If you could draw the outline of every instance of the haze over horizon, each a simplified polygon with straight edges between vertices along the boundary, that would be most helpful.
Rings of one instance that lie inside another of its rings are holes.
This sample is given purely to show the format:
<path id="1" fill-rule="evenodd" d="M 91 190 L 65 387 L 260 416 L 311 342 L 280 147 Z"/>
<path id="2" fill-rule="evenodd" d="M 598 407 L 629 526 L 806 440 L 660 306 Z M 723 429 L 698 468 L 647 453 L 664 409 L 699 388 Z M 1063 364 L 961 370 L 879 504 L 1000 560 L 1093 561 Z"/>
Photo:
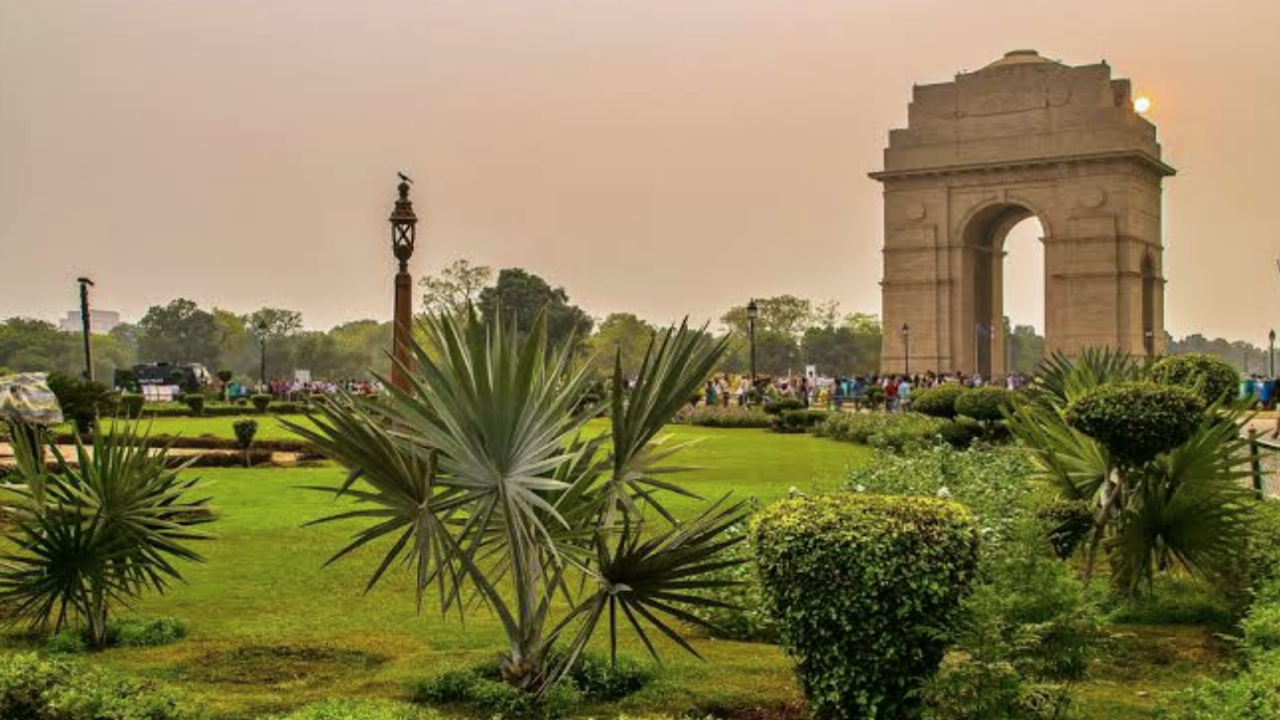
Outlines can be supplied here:
<path id="1" fill-rule="evenodd" d="M 242 312 L 267 305 L 301 310 L 310 327 L 390 315 L 392 262 L 386 225 L 399 169 L 416 178 L 413 197 L 421 222 L 412 269 L 417 279 L 461 257 L 496 268 L 521 266 L 546 278 L 594 316 L 626 310 L 663 324 L 685 315 L 710 320 L 750 297 L 783 294 L 840 301 L 845 311 L 880 312 L 881 187 L 866 174 L 879 168 L 890 128 L 903 127 L 912 84 L 945 81 L 1021 47 L 1079 66 L 1104 59 L 1152 105 L 1166 159 L 1180 171 L 1165 183 L 1166 319 L 1175 337 L 1195 332 L 1264 344 L 1279 291 L 1280 232 L 1266 223 L 1274 192 L 1268 170 L 1279 161 L 1280 49 L 1271 36 L 1280 23 L 1280 3 L 1256 0 L 1142 2 L 1049 2 L 912 0 L 896 3 L 635 2 L 511 1 L 155 0 L 0 0 L 0 315 L 55 319 L 76 306 L 75 277 L 86 273 L 98 281 L 94 304 L 136 321 L 149 306 L 181 297 Z M 1013 321 L 1043 327 L 1041 265 L 1031 228 L 1021 228 L 1011 242 L 1006 294 Z"/>

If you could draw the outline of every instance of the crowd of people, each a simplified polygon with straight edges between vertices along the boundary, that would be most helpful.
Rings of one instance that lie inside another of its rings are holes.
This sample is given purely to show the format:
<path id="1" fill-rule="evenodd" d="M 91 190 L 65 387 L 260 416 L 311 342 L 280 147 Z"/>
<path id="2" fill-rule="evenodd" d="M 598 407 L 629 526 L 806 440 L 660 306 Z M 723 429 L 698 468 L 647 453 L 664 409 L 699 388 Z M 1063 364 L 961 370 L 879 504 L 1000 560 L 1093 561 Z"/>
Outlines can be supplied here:
<path id="1" fill-rule="evenodd" d="M 269 394 L 279 399 L 293 398 L 304 395 L 319 394 L 333 394 L 340 390 L 359 395 L 374 395 L 382 393 L 383 387 L 379 381 L 349 379 L 335 382 L 329 381 L 271 380 L 265 385 L 258 383 L 243 383 L 229 382 L 226 387 L 228 399 L 245 398 L 255 394 Z"/>
<path id="2" fill-rule="evenodd" d="M 897 411 L 908 410 L 913 392 L 946 384 L 956 384 L 968 387 L 994 385 L 1014 391 L 1030 381 L 1029 375 L 1013 374 L 988 380 L 977 374 L 954 373 L 944 374 L 929 372 L 915 375 L 895 374 L 862 376 L 813 377 L 803 375 L 761 380 L 762 391 L 773 397 L 798 399 L 807 407 L 823 407 L 840 411 L 846 403 L 858 408 L 865 406 L 880 398 L 887 409 Z M 708 379 L 703 390 L 702 401 L 709 406 L 749 405 L 752 398 L 752 382 L 747 376 L 733 377 L 721 374 Z"/>

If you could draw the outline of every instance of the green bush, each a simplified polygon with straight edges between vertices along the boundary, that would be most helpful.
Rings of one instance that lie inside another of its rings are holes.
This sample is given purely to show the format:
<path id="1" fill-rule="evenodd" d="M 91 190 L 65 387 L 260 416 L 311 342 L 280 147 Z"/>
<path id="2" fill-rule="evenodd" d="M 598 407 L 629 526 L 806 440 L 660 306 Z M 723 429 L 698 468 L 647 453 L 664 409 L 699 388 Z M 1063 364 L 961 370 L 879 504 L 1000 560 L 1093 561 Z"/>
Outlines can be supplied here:
<path id="1" fill-rule="evenodd" d="M 266 413 L 272 402 L 273 398 L 270 394 L 264 394 L 256 394 L 251 396 L 251 402 L 258 413 Z"/>
<path id="2" fill-rule="evenodd" d="M 966 418 L 959 418 L 945 422 L 939 429 L 939 438 L 949 445 L 957 449 L 966 449 L 972 445 L 974 441 L 983 435 L 982 428 L 972 421 Z"/>
<path id="3" fill-rule="evenodd" d="M 159 689 L 154 683 L 124 678 L 104 670 L 87 667 L 64 659 L 39 657 L 35 654 L 26 653 L 0 656 L 0 718 L 7 720 L 181 720 L 192 716 L 173 695 Z"/>
<path id="4" fill-rule="evenodd" d="M 941 442 L 940 436 L 947 421 L 911 412 L 897 413 L 872 412 L 868 413 L 848 413 L 832 414 L 821 424 L 813 428 L 813 432 L 817 435 L 843 441 L 896 450 L 920 447 Z"/>
<path id="5" fill-rule="evenodd" d="M 755 409 L 744 408 L 737 406 L 693 406 L 685 405 L 676 413 L 671 422 L 677 424 L 706 427 L 739 429 L 750 428 L 767 428 L 771 426 L 773 417 Z"/>
<path id="6" fill-rule="evenodd" d="M 57 373 L 52 373 L 48 379 L 49 389 L 56 397 L 66 419 L 74 423 L 79 432 L 90 432 L 98 415 L 111 415 L 115 408 L 115 394 L 103 383 L 75 378 Z"/>
<path id="7" fill-rule="evenodd" d="M 503 680 L 498 663 L 488 662 L 469 667 L 447 670 L 411 686 L 410 693 L 413 702 L 440 705 L 461 705 L 488 716 L 524 717 L 537 716 L 552 718 L 566 715 L 585 699 L 597 702 L 614 702 L 641 690 L 653 677 L 652 670 L 629 656 L 619 654 L 616 666 L 607 658 L 588 653 L 582 656 L 565 677 L 541 698 L 513 686 Z"/>
<path id="8" fill-rule="evenodd" d="M 1145 382 L 1123 382 L 1101 385 L 1068 405 L 1064 417 L 1069 425 L 1101 443 L 1118 463 L 1133 467 L 1140 466 L 1160 454 L 1180 445 L 1190 437 L 1203 416 L 1205 404 L 1197 394 L 1184 388 Z"/>
<path id="9" fill-rule="evenodd" d="M 976 420 L 985 424 L 996 423 L 1004 418 L 1004 410 L 1009 407 L 1011 396 L 1010 391 L 997 387 L 979 387 L 963 393 L 956 399 L 955 406 L 957 414 Z"/>
<path id="10" fill-rule="evenodd" d="M 142 395 L 133 393 L 124 393 L 120 395 L 118 404 L 119 412 L 123 414 L 125 418 L 138 418 L 142 416 L 144 405 L 144 398 Z"/>
<path id="11" fill-rule="evenodd" d="M 831 720 L 912 716 L 921 705 L 920 688 L 937 671 L 947 645 L 945 636 L 975 576 L 979 532 L 972 516 L 963 506 L 938 499 L 881 497 L 846 494 L 784 500 L 765 509 L 753 521 L 752 536 L 765 593 L 779 624 L 783 642 L 796 660 L 798 677 L 815 716 Z"/>
<path id="12" fill-rule="evenodd" d="M 1037 515 L 1045 524 L 1050 543 L 1056 556 L 1064 560 L 1069 559 L 1093 527 L 1095 521 L 1092 503 L 1088 500 L 1078 500 L 1068 499 L 1059 495 L 1038 510 Z"/>
<path id="13" fill-rule="evenodd" d="M 775 432 L 795 434 L 807 432 L 824 422 L 832 413 L 822 410 L 799 409 L 783 411 L 780 415 L 773 416 L 771 427 Z"/>
<path id="14" fill-rule="evenodd" d="M 331 699 L 312 704 L 284 715 L 271 716 L 268 720 L 438 720 L 441 716 L 431 709 L 418 707 L 407 703 L 384 700 L 365 700 Z"/>
<path id="15" fill-rule="evenodd" d="M 951 419 L 957 416 L 956 402 L 966 392 L 966 388 L 958 384 L 946 384 L 914 392 L 911 396 L 911 410 L 934 417 Z"/>
<path id="16" fill-rule="evenodd" d="M 203 415 L 206 401 L 205 395 L 199 392 L 189 392 L 183 394 L 182 401 L 190 410 L 193 415 L 198 416 Z"/>
<path id="17" fill-rule="evenodd" d="M 1196 392 L 1208 407 L 1222 398 L 1232 399 L 1238 391 L 1240 379 L 1236 370 L 1229 364 L 1216 356 L 1200 353 L 1191 353 L 1167 357 L 1159 361 L 1151 368 L 1150 377 L 1154 382 L 1164 385 L 1179 386 Z"/>
<path id="18" fill-rule="evenodd" d="M 141 618 L 125 617 L 113 622 L 108 628 L 106 647 L 149 647 L 172 644 L 186 637 L 187 631 L 187 623 L 177 618 L 169 617 Z M 88 649 L 88 634 L 85 628 L 67 628 L 52 636 L 45 648 L 50 652 L 67 654 L 83 652 Z"/>
<path id="19" fill-rule="evenodd" d="M 764 403 L 763 408 L 764 412 L 770 415 L 780 415 L 787 411 L 804 409 L 806 407 L 804 402 L 799 399 L 787 397 L 781 398 Z"/>
<path id="20" fill-rule="evenodd" d="M 247 450 L 251 448 L 255 438 L 258 427 L 257 421 L 250 419 L 237 421 L 232 425 L 237 446 L 242 450 Z"/>

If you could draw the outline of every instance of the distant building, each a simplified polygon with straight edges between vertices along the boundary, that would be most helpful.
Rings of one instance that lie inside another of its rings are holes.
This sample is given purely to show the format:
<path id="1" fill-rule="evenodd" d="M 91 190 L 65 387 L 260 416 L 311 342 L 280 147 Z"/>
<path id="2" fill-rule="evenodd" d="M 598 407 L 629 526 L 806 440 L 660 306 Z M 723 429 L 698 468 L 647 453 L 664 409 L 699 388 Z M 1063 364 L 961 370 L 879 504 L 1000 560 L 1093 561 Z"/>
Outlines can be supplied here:
<path id="1" fill-rule="evenodd" d="M 108 334 L 112 329 L 121 324 L 120 313 L 113 311 L 90 309 L 90 315 L 91 329 L 94 334 Z M 59 321 L 59 329 L 65 332 L 82 332 L 82 315 L 79 310 L 68 312 L 66 317 Z"/>

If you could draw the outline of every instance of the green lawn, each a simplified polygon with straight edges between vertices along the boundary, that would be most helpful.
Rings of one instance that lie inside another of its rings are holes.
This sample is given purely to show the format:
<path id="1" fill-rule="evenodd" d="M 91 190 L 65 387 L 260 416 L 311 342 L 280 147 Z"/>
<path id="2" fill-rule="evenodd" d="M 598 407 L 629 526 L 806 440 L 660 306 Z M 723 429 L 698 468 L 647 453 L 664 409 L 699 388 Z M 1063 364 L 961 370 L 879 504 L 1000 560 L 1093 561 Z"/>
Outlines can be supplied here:
<path id="1" fill-rule="evenodd" d="M 200 469 L 222 518 L 209 528 L 218 538 L 201 546 L 208 563 L 186 568 L 188 583 L 174 588 L 167 596 L 147 598 L 136 607 L 136 613 L 174 615 L 190 621 L 191 637 L 180 643 L 163 648 L 109 650 L 93 658 L 97 662 L 175 682 L 186 690 L 206 696 L 210 710 L 231 717 L 247 717 L 332 696 L 403 696 L 403 682 L 428 676 L 440 669 L 490 657 L 504 642 L 497 624 L 481 612 L 469 617 L 464 627 L 456 618 L 443 619 L 429 608 L 417 616 L 407 576 L 390 576 L 368 596 L 361 590 L 375 562 L 376 550 L 360 552 L 327 569 L 320 566 L 360 524 L 350 522 L 306 528 L 300 526 L 339 507 L 330 495 L 298 489 L 300 485 L 333 484 L 342 477 L 338 468 L 324 467 L 268 470 Z M 687 486 L 708 498 L 728 493 L 768 501 L 784 495 L 793 486 L 809 491 L 837 488 L 844 469 L 867 458 L 866 448 L 800 435 L 780 435 L 754 430 L 720 430 L 672 427 L 673 438 L 698 440 L 680 459 L 699 468 L 687 474 Z M 667 645 L 668 668 L 657 682 L 624 703 L 622 709 L 678 711 L 779 704 L 797 699 L 788 663 L 778 648 L 703 639 L 696 644 L 709 662 L 702 663 Z M 229 434 L 232 418 L 157 420 L 154 432 Z M 697 503 L 680 499 L 672 503 L 683 515 L 695 511 Z"/>
<path id="2" fill-rule="evenodd" d="M 165 417 L 145 418 L 141 421 L 144 428 L 150 428 L 151 435 L 180 435 L 184 437 L 196 437 L 207 435 L 230 439 L 235 437 L 232 427 L 234 423 L 244 419 L 252 419 L 258 422 L 257 438 L 274 440 L 296 438 L 280 421 L 285 419 L 301 423 L 307 422 L 304 415 L 291 415 L 257 414 L 249 413 L 242 416 L 200 417 Z M 111 420 L 110 423 L 123 422 L 118 420 Z M 69 426 L 63 429 L 69 430 Z"/>

